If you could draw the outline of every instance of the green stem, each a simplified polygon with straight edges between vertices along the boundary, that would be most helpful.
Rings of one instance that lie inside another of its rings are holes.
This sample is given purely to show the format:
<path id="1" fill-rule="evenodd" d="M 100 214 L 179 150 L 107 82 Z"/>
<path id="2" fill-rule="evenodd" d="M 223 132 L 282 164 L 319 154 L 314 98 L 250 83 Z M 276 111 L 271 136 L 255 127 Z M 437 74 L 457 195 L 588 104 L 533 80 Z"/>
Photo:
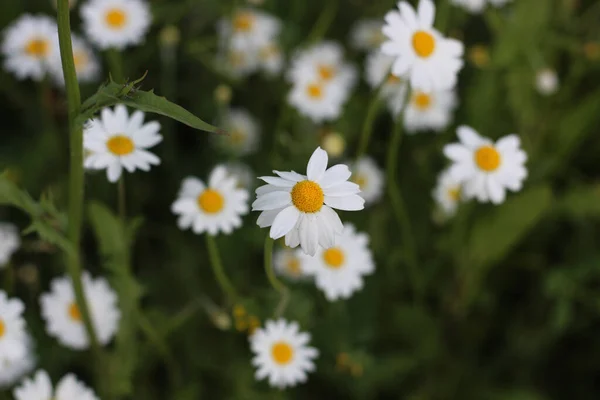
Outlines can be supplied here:
<path id="1" fill-rule="evenodd" d="M 209 253 L 210 263 L 214 273 L 215 277 L 221 288 L 229 297 L 232 302 L 234 302 L 237 295 L 236 291 L 234 287 L 228 278 L 224 270 L 217 246 L 214 237 L 208 234 L 205 234 L 207 248 Z"/>
<path id="2" fill-rule="evenodd" d="M 157 331 L 155 327 L 149 319 L 141 312 L 139 312 L 137 318 L 139 327 L 153 347 L 154 347 L 163 359 L 167 368 L 171 382 L 177 388 L 181 382 L 181 373 L 175 358 L 169 347 Z"/>
<path id="3" fill-rule="evenodd" d="M 357 160 L 361 158 L 367 151 L 370 139 L 372 134 L 374 121 L 380 109 L 382 102 L 380 94 L 381 90 L 377 90 L 374 96 L 369 105 L 365 120 L 363 124 L 362 131 L 356 157 Z"/>
<path id="4" fill-rule="evenodd" d="M 84 185 L 83 150 L 83 128 L 75 122 L 80 111 L 81 101 L 79 87 L 76 75 L 72 46 L 70 26 L 69 0 L 58 0 L 57 15 L 59 42 L 61 59 L 65 81 L 68 107 L 70 134 L 70 163 L 68 225 L 68 237 L 73 246 L 73 251 L 68 254 L 67 268 L 72 280 L 76 303 L 82 315 L 84 324 L 93 350 L 101 360 L 100 347 L 92 323 L 87 302 L 85 296 L 81 276 L 80 253 L 81 227 L 83 215 Z"/>
<path id="5" fill-rule="evenodd" d="M 111 76 L 114 81 L 118 83 L 125 83 L 125 79 L 121 54 L 119 50 L 112 48 L 106 51 L 106 58 L 108 63 Z"/>
<path id="6" fill-rule="evenodd" d="M 124 227 L 126 223 L 126 196 L 125 181 L 124 174 L 122 174 L 119 180 L 118 185 L 118 208 L 119 216 Z"/>
<path id="7" fill-rule="evenodd" d="M 272 261 L 273 249 L 274 240 L 267 235 L 264 247 L 264 253 L 265 271 L 269 281 L 272 286 L 281 296 L 280 301 L 275 311 L 274 318 L 278 318 L 282 316 L 289 301 L 290 291 L 282 282 L 278 280 L 275 274 Z"/>
<path id="8" fill-rule="evenodd" d="M 313 43 L 319 41 L 325 35 L 333 20 L 336 14 L 338 7 L 338 0 L 327 0 L 327 3 L 324 8 L 311 31 L 308 36 L 307 43 Z"/>

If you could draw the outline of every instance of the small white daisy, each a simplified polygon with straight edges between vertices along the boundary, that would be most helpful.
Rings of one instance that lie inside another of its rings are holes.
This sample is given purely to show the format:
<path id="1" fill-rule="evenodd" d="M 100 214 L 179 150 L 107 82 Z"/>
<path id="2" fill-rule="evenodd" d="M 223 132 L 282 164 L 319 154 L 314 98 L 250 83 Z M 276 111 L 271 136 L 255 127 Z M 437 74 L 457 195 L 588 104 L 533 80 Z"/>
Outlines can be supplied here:
<path id="1" fill-rule="evenodd" d="M 318 357 L 319 353 L 317 349 L 308 346 L 311 339 L 310 334 L 299 331 L 299 325 L 295 322 L 288 322 L 282 318 L 276 321 L 270 320 L 266 321 L 264 328 L 259 328 L 250 337 L 251 350 L 255 355 L 251 363 L 257 368 L 255 376 L 258 381 L 268 378 L 270 386 L 281 389 L 294 386 L 307 380 L 307 373 L 315 370 L 314 359 Z"/>
<path id="2" fill-rule="evenodd" d="M 461 182 L 457 180 L 451 175 L 447 169 L 438 175 L 437 185 L 433 191 L 433 196 L 438 206 L 439 206 L 446 216 L 454 216 L 462 199 L 463 195 Z"/>
<path id="3" fill-rule="evenodd" d="M 226 49 L 219 52 L 216 58 L 216 64 L 219 68 L 223 69 L 225 73 L 235 78 L 238 78 L 252 74 L 259 68 L 260 62 L 258 55 L 258 52 L 252 49 Z"/>
<path id="4" fill-rule="evenodd" d="M 219 135 L 215 137 L 221 147 L 237 155 L 246 155 L 254 153 L 258 148 L 260 136 L 260 126 L 254 117 L 247 111 L 243 109 L 231 109 L 227 112 L 223 127 L 227 134 L 225 135 Z"/>
<path id="5" fill-rule="evenodd" d="M 285 277 L 291 280 L 296 281 L 306 276 L 302 266 L 303 260 L 300 256 L 300 252 L 296 250 L 288 248 L 282 248 L 284 249 L 279 249 L 274 253 L 273 262 L 274 268 L 277 274 Z"/>
<path id="6" fill-rule="evenodd" d="M 83 350 L 89 347 L 89 339 L 83 322 L 83 318 L 79 308 L 76 303 L 71 277 L 66 276 L 61 278 L 55 278 L 50 284 L 51 291 L 41 295 L 40 300 L 42 315 L 46 323 L 46 330 L 50 336 L 55 337 L 63 346 L 76 350 Z M 104 345 L 108 344 L 117 332 L 120 319 L 120 311 L 117 306 L 118 299 L 116 294 L 103 277 L 94 279 L 85 271 L 82 276 L 83 287 L 90 313 L 90 317 L 97 337 L 100 344 Z"/>
<path id="7" fill-rule="evenodd" d="M 559 80 L 556 71 L 550 68 L 545 68 L 540 70 L 536 73 L 536 77 L 535 84 L 536 88 L 539 93 L 544 96 L 549 96 L 554 94 L 558 91 L 559 87 Z"/>
<path id="8" fill-rule="evenodd" d="M 289 104 L 296 108 L 301 114 L 309 118 L 316 123 L 334 120 L 340 116 L 346 97 L 346 89 L 340 84 L 327 84 L 323 82 L 315 81 L 295 83 L 288 97 Z"/>
<path id="9" fill-rule="evenodd" d="M 452 120 L 452 115 L 454 110 L 457 106 L 457 99 L 454 90 L 434 91 L 427 93 L 416 90 L 411 93 L 411 97 L 404 113 L 404 125 L 408 134 L 423 131 L 431 130 L 439 132 L 443 130 L 449 125 Z"/>
<path id="10" fill-rule="evenodd" d="M 498 7 L 503 6 L 511 0 L 451 0 L 451 2 L 464 8 L 468 11 L 472 13 L 481 13 L 487 4 L 489 4 Z"/>
<path id="11" fill-rule="evenodd" d="M 207 187 L 200 179 L 192 177 L 184 178 L 177 200 L 172 204 L 171 211 L 179 216 L 177 224 L 180 229 L 192 229 L 194 233 L 199 234 L 206 232 L 211 235 L 215 235 L 219 233 L 229 234 L 233 232 L 234 228 L 239 228 L 242 224 L 241 216 L 248 213 L 248 202 L 249 194 L 245 189 L 239 188 L 237 179 L 229 174 L 224 166 L 219 165 L 210 174 Z"/>
<path id="12" fill-rule="evenodd" d="M 16 400 L 99 400 L 92 390 L 79 381 L 73 374 L 69 374 L 63 377 L 58 383 L 55 390 L 49 376 L 46 371 L 40 370 L 36 372 L 33 378 L 28 378 L 24 380 L 20 386 L 14 389 L 13 394 Z"/>
<path id="13" fill-rule="evenodd" d="M 84 40 L 74 35 L 73 34 L 72 39 L 73 55 L 76 72 L 79 82 L 86 83 L 92 82 L 97 80 L 101 70 L 99 61 L 93 51 Z M 59 52 L 55 52 L 50 58 L 49 65 L 49 70 L 52 77 L 60 86 L 64 86 L 64 77 L 61 59 Z M 58 46 L 57 42 L 54 46 Z"/>
<path id="14" fill-rule="evenodd" d="M 360 188 L 360 196 L 365 199 L 367 205 L 373 204 L 380 200 L 383 194 L 384 188 L 384 173 L 377 165 L 373 158 L 366 156 L 358 160 L 351 166 L 352 174 L 351 181 L 355 182 Z"/>
<path id="15" fill-rule="evenodd" d="M 9 362 L 16 362 L 26 357 L 28 348 L 28 338 L 25 328 L 26 324 L 23 315 L 25 307 L 21 300 L 14 298 L 10 300 L 5 292 L 0 290 L 0 365 Z"/>
<path id="16" fill-rule="evenodd" d="M 4 62 L 4 66 L 6 70 L 12 73 L 19 79 L 23 79 L 30 78 L 37 81 L 41 81 L 46 75 L 50 58 L 59 51 L 56 38 L 58 29 L 54 20 L 45 16 L 37 16 L 25 14 L 5 29 L 2 45 L 2 51 L 5 58 Z"/>
<path id="17" fill-rule="evenodd" d="M 408 82 L 404 79 L 394 75 L 390 71 L 395 58 L 384 54 L 379 51 L 374 51 L 367 56 L 366 65 L 366 80 L 373 90 L 381 86 L 380 92 L 380 96 L 386 101 L 388 109 L 394 116 L 400 113 L 405 103 L 408 89 Z"/>
<path id="18" fill-rule="evenodd" d="M 118 181 L 124 168 L 129 172 L 133 172 L 137 169 L 149 171 L 151 165 L 160 165 L 160 158 L 146 150 L 162 141 L 162 137 L 159 133 L 161 127 L 159 123 L 155 121 L 144 123 L 145 114 L 140 111 L 136 111 L 129 117 L 126 107 L 118 104 L 114 109 L 104 108 L 101 113 L 101 118 L 89 120 L 84 129 L 84 148 L 92 153 L 85 158 L 85 167 L 91 169 L 106 169 L 108 180 L 113 183 Z"/>
<path id="19" fill-rule="evenodd" d="M 386 39 L 382 31 L 383 25 L 382 21 L 378 19 L 368 19 L 366 20 L 360 20 L 355 23 L 350 32 L 350 46 L 358 50 L 370 51 L 379 48 Z"/>
<path id="20" fill-rule="evenodd" d="M 245 189 L 249 191 L 254 187 L 255 183 L 255 179 L 253 170 L 247 165 L 240 162 L 232 161 L 224 164 L 228 175 L 236 179 L 237 183 L 236 187 Z"/>
<path id="21" fill-rule="evenodd" d="M 281 29 L 281 21 L 277 18 L 267 13 L 249 8 L 243 8 L 235 11 L 231 19 L 227 18 L 219 21 L 217 28 L 220 39 L 223 43 L 229 43 L 231 49 L 245 49 L 254 51 L 270 43 L 279 36 Z"/>
<path id="22" fill-rule="evenodd" d="M 149 6 L 145 0 L 88 0 L 81 8 L 81 17 L 83 22 L 83 26 L 89 39 L 101 49 L 115 48 L 121 50 L 130 45 L 136 45 L 142 43 L 149 28 L 152 20 L 152 17 Z"/>
<path id="23" fill-rule="evenodd" d="M 25 356 L 14 361 L 6 361 L 0 362 L 0 388 L 4 389 L 12 386 L 35 368 L 36 364 L 36 357 L 33 348 L 32 339 L 27 335 L 25 342 L 27 350 Z"/>
<path id="24" fill-rule="evenodd" d="M 367 234 L 357 232 L 353 225 L 347 223 L 335 246 L 328 249 L 320 248 L 314 257 L 302 254 L 305 273 L 314 276 L 317 287 L 325 293 L 326 298 L 330 301 L 349 298 L 355 292 L 361 290 L 364 284 L 363 277 L 374 272 L 375 266 L 371 252 L 368 246 L 369 239 Z"/>
<path id="25" fill-rule="evenodd" d="M 489 139 L 482 137 L 474 130 L 466 125 L 458 128 L 457 133 L 461 143 L 445 145 L 444 154 L 455 163 L 449 168 L 449 174 L 457 181 L 463 184 L 464 195 L 466 199 L 476 198 L 481 202 L 491 202 L 495 204 L 500 204 L 504 202 L 507 189 L 516 193 L 522 189 L 523 182 L 527 175 L 525 164 L 527 157 L 526 153 L 521 149 L 519 136 L 513 134 L 503 137 L 495 143 Z"/>
<path id="26" fill-rule="evenodd" d="M 275 76 L 280 74 L 284 66 L 284 56 L 281 47 L 275 42 L 265 44 L 258 49 L 258 59 L 261 69 L 269 76 Z"/>
<path id="27" fill-rule="evenodd" d="M 20 248 L 21 242 L 20 236 L 16 226 L 8 223 L 0 223 L 0 268 L 4 267 L 9 263 L 10 259 L 15 252 Z"/>
<path id="28" fill-rule="evenodd" d="M 327 153 L 319 147 L 315 150 L 308 163 L 306 176 L 293 172 L 272 171 L 279 177 L 259 177 L 268 184 L 256 189 L 257 198 L 252 206 L 254 211 L 262 211 L 256 223 L 261 227 L 270 227 L 270 237 L 277 240 L 285 235 L 285 245 L 294 248 L 300 245 L 305 253 L 312 255 L 316 254 L 319 244 L 326 249 L 335 246 L 336 236 L 342 233 L 343 226 L 339 217 L 333 209 L 356 211 L 364 209 L 364 199 L 359 196 L 360 190 L 358 185 L 348 181 L 352 173 L 346 165 L 339 164 L 327 169 L 328 159 Z"/>
<path id="29" fill-rule="evenodd" d="M 392 74 L 401 77 L 408 76 L 412 88 L 427 92 L 434 90 L 444 90 L 453 88 L 457 82 L 457 75 L 463 65 L 462 57 L 464 50 L 463 44 L 459 40 L 445 38 L 433 26 L 435 14 L 435 6 L 432 0 L 420 0 L 417 13 L 408 2 L 401 0 L 398 4 L 399 12 L 394 10 L 389 12 L 385 17 L 386 24 L 382 30 L 389 40 L 382 45 L 382 50 L 385 54 L 396 57 L 392 67 Z"/>

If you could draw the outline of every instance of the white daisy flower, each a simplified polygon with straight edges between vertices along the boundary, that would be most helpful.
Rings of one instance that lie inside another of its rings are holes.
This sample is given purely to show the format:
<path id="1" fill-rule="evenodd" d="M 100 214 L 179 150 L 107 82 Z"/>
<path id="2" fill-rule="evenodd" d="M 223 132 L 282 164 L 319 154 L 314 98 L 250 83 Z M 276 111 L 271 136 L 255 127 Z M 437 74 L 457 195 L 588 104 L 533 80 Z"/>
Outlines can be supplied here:
<path id="1" fill-rule="evenodd" d="M 45 77 L 48 67 L 48 63 L 50 59 L 54 54 L 59 52 L 56 39 L 58 29 L 54 20 L 45 16 L 37 16 L 25 14 L 5 29 L 2 45 L 2 52 L 5 58 L 4 65 L 5 69 L 13 74 L 19 79 L 23 79 L 30 78 L 37 81 L 41 81 Z"/>
<path id="2" fill-rule="evenodd" d="M 539 93 L 544 96 L 549 96 L 554 94 L 558 91 L 559 85 L 559 80 L 556 71 L 550 68 L 545 68 L 540 70 L 536 73 L 536 77 L 535 84 L 536 88 Z"/>
<path id="3" fill-rule="evenodd" d="M 103 50 L 111 48 L 115 48 L 121 50 L 130 45 L 136 45 L 142 43 L 148 30 L 149 30 L 152 19 L 150 8 L 147 2 L 143 0 L 88 0 L 81 8 L 81 15 L 83 26 L 88 37 L 93 43 Z"/>
<path id="4" fill-rule="evenodd" d="M 394 10 L 389 12 L 385 17 L 386 24 L 382 30 L 389 40 L 382 45 L 382 50 L 385 54 L 396 57 L 392 67 L 392 74 L 401 77 L 407 76 L 413 89 L 428 92 L 432 90 L 444 90 L 453 88 L 457 82 L 457 75 L 463 65 L 462 57 L 464 50 L 463 44 L 459 40 L 444 38 L 433 26 L 435 14 L 435 6 L 432 0 L 420 0 L 417 13 L 408 2 L 401 0 L 398 4 L 399 12 Z"/>
<path id="5" fill-rule="evenodd" d="M 26 324 L 23 315 L 25 307 L 21 300 L 15 298 L 9 299 L 5 291 L 0 291 L 0 364 L 15 362 L 21 360 L 26 357 L 28 348 L 28 338 L 25 329 Z"/>
<path id="6" fill-rule="evenodd" d="M 20 236 L 16 226 L 8 223 L 0 223 L 0 269 L 4 267 L 9 263 L 10 259 L 15 252 L 20 248 L 21 242 Z"/>
<path id="7" fill-rule="evenodd" d="M 335 246 L 327 249 L 320 248 L 314 257 L 302 254 L 305 273 L 315 277 L 316 286 L 325 293 L 326 298 L 330 301 L 349 298 L 355 292 L 361 290 L 364 284 L 363 276 L 374 273 L 375 267 L 372 254 L 368 247 L 369 239 L 366 233 L 358 233 L 352 224 L 345 224 L 344 229 Z"/>
<path id="8" fill-rule="evenodd" d="M 279 36 L 281 29 L 281 23 L 279 19 L 267 13 L 249 8 L 244 8 L 236 11 L 231 19 L 227 18 L 219 21 L 217 28 L 220 39 L 223 43 L 229 44 L 231 49 L 246 49 L 250 51 L 256 50 L 270 43 Z"/>
<path id="9" fill-rule="evenodd" d="M 36 372 L 33 378 L 26 378 L 19 387 L 15 388 L 13 394 L 16 400 L 99 400 L 92 390 L 79 381 L 73 374 L 69 374 L 63 377 L 58 383 L 55 390 L 49 376 L 46 371 L 40 370 Z"/>
<path id="10" fill-rule="evenodd" d="M 271 226 L 270 237 L 277 240 L 285 235 L 285 244 L 289 247 L 294 248 L 301 245 L 303 251 L 310 255 L 316 254 L 319 245 L 328 248 L 335 246 L 336 235 L 342 234 L 343 226 L 339 217 L 333 209 L 356 211 L 364 209 L 364 199 L 359 196 L 360 190 L 358 185 L 348 181 L 352 173 L 346 165 L 339 164 L 327 169 L 328 157 L 327 153 L 319 147 L 315 150 L 308 163 L 306 176 L 293 172 L 272 171 L 279 177 L 259 177 L 268 184 L 260 187 L 256 191 L 257 197 L 252 206 L 254 211 L 262 211 L 256 223 L 262 228 Z"/>
<path id="11" fill-rule="evenodd" d="M 124 105 L 117 105 L 114 109 L 104 108 L 101 113 L 101 118 L 89 120 L 84 129 L 84 148 L 92 153 L 85 158 L 85 167 L 91 169 L 106 169 L 108 180 L 113 183 L 118 181 L 124 168 L 129 172 L 133 172 L 138 169 L 149 171 L 151 165 L 160 165 L 160 158 L 146 150 L 162 141 L 162 137 L 159 133 L 161 125 L 155 121 L 144 123 L 145 114 L 140 111 L 136 111 L 129 117 L 127 109 Z"/>
<path id="12" fill-rule="evenodd" d="M 365 201 L 367 205 L 375 203 L 381 199 L 384 189 L 384 173 L 377 165 L 374 159 L 367 156 L 359 159 L 351 166 L 352 174 L 351 181 L 355 182 L 360 188 L 360 195 Z"/>
<path id="13" fill-rule="evenodd" d="M 216 63 L 219 68 L 223 69 L 226 73 L 235 78 L 238 78 L 252 74 L 259 68 L 260 62 L 258 55 L 259 53 L 254 49 L 228 49 L 226 50 L 221 50 L 216 59 Z"/>
<path id="14" fill-rule="evenodd" d="M 357 21 L 352 28 L 350 34 L 350 46 L 358 50 L 370 51 L 379 48 L 386 39 L 382 31 L 383 25 L 382 21 L 378 19 L 368 19 Z"/>
<path id="15" fill-rule="evenodd" d="M 398 115 L 402 110 L 405 102 L 408 89 L 408 82 L 404 79 L 397 77 L 391 73 L 391 68 L 395 58 L 384 54 L 379 51 L 375 51 L 370 53 L 366 60 L 366 80 L 373 90 L 381 86 L 380 95 L 386 102 L 388 108 L 392 115 Z"/>
<path id="16" fill-rule="evenodd" d="M 227 112 L 223 127 L 227 134 L 214 137 L 222 147 L 237 155 L 246 155 L 254 153 L 258 148 L 260 136 L 260 127 L 257 121 L 247 110 L 241 109 L 231 109 Z"/>
<path id="17" fill-rule="evenodd" d="M 276 42 L 271 42 L 264 45 L 259 48 L 258 53 L 258 59 L 261 69 L 269 76 L 275 76 L 280 74 L 284 66 L 284 56 L 281 48 Z"/>
<path id="18" fill-rule="evenodd" d="M 453 112 L 457 106 L 457 99 L 454 90 L 434 91 L 428 93 L 416 90 L 412 92 L 410 100 L 404 113 L 403 122 L 408 134 L 423 131 L 432 130 L 438 132 L 444 130 L 452 121 Z"/>
<path id="19" fill-rule="evenodd" d="M 454 178 L 452 174 L 451 175 L 447 169 L 438 175 L 437 185 L 433 191 L 433 197 L 446 216 L 454 216 L 462 199 L 463 195 L 461 182 Z"/>
<path id="20" fill-rule="evenodd" d="M 284 249 L 279 249 L 274 253 L 273 260 L 273 265 L 275 270 L 278 275 L 286 277 L 288 279 L 295 281 L 299 280 L 305 276 L 303 266 L 303 260 L 300 256 L 300 252 L 296 250 L 288 248 L 282 248 Z"/>
<path id="21" fill-rule="evenodd" d="M 187 177 L 183 182 L 177 199 L 171 207 L 172 212 L 179 215 L 178 226 L 182 230 L 191 228 L 195 234 L 201 234 L 206 232 L 210 235 L 216 235 L 220 232 L 230 234 L 235 228 L 239 228 L 242 224 L 241 216 L 248 213 L 248 207 L 247 203 L 249 196 L 248 192 L 244 189 L 239 188 L 237 179 L 229 174 L 224 166 L 219 165 L 210 174 L 207 187 L 199 178 Z"/>
<path id="22" fill-rule="evenodd" d="M 254 187 L 255 178 L 252 169 L 247 165 L 240 162 L 232 161 L 224 164 L 228 175 L 236 179 L 236 187 L 245 189 L 249 191 L 250 189 Z"/>
<path id="23" fill-rule="evenodd" d="M 295 83 L 288 97 L 289 104 L 296 108 L 301 114 L 309 118 L 316 123 L 334 120 L 340 116 L 346 97 L 346 89 L 340 84 L 331 83 L 327 84 L 323 82 L 315 81 Z"/>
<path id="24" fill-rule="evenodd" d="M 27 349 L 25 356 L 14 361 L 9 361 L 5 360 L 0 363 L 0 388 L 7 388 L 12 386 L 17 382 L 25 375 L 30 373 L 35 368 L 36 362 L 36 358 L 34 353 L 32 340 L 30 336 L 26 335 L 25 339 L 26 351 Z"/>
<path id="25" fill-rule="evenodd" d="M 288 322 L 282 318 L 276 321 L 270 320 L 266 321 L 264 328 L 258 328 L 250 338 L 251 349 L 255 356 L 251 363 L 257 368 L 255 376 L 258 381 L 268 378 L 270 386 L 281 389 L 294 386 L 307 380 L 307 373 L 315 370 L 314 359 L 318 357 L 319 353 L 317 349 L 308 346 L 311 339 L 311 334 L 299 331 L 299 325 L 295 322 Z"/>
<path id="26" fill-rule="evenodd" d="M 451 0 L 451 2 L 464 8 L 468 11 L 472 13 L 481 13 L 487 4 L 489 4 L 498 7 L 503 6 L 511 0 Z"/>
<path id="27" fill-rule="evenodd" d="M 445 145 L 444 154 L 455 163 L 449 168 L 449 174 L 457 181 L 463 184 L 464 195 L 466 199 L 477 198 L 481 203 L 490 201 L 495 204 L 500 204 L 504 202 L 507 189 L 516 193 L 522 189 L 523 182 L 527 175 L 527 170 L 524 165 L 527 159 L 526 153 L 521 149 L 519 136 L 513 134 L 503 137 L 495 143 L 489 139 L 482 137 L 474 130 L 466 125 L 458 128 L 457 133 L 461 143 Z"/>
<path id="28" fill-rule="evenodd" d="M 75 67 L 78 80 L 83 83 L 95 82 L 98 78 L 101 70 L 99 61 L 93 51 L 86 42 L 77 36 L 73 35 L 72 40 L 73 54 Z M 64 77 L 61 59 L 59 52 L 55 52 L 50 58 L 49 65 L 49 71 L 52 77 L 60 86 L 64 86 Z M 58 42 L 54 45 L 58 47 Z"/>
<path id="29" fill-rule="evenodd" d="M 42 315 L 46 323 L 46 330 L 50 336 L 54 337 L 64 346 L 76 350 L 83 350 L 89 348 L 89 339 L 84 324 L 82 315 L 76 303 L 71 277 L 66 276 L 61 278 L 55 278 L 50 284 L 51 291 L 41 295 L 40 302 Z M 94 279 L 85 271 L 82 276 L 83 287 L 93 326 L 100 345 L 107 345 L 117 332 L 120 319 L 120 311 L 117 306 L 118 299 L 116 294 L 103 277 Z"/>

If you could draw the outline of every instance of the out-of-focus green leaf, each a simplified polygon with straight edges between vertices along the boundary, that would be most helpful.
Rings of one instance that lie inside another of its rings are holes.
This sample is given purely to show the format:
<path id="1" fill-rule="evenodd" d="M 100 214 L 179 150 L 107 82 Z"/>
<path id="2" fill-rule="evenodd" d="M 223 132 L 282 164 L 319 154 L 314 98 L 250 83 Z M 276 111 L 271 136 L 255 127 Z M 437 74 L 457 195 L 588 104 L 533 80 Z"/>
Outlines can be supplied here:
<path id="1" fill-rule="evenodd" d="M 580 186 L 570 189 L 560 200 L 558 204 L 558 209 L 573 218 L 596 218 L 600 217 L 600 184 L 594 184 L 592 185 Z"/>

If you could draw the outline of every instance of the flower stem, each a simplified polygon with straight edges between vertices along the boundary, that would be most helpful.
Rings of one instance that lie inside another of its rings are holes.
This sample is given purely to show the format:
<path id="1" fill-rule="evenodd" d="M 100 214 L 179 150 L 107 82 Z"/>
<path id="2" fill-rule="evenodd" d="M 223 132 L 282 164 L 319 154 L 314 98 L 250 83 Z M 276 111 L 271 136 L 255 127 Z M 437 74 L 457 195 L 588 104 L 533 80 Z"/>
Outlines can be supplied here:
<path id="1" fill-rule="evenodd" d="M 113 80 L 117 83 L 125 83 L 125 79 L 121 54 L 119 50 L 113 48 L 106 50 L 106 56 L 109 67 L 110 73 Z"/>
<path id="2" fill-rule="evenodd" d="M 80 112 L 81 102 L 80 93 L 76 73 L 73 55 L 70 25 L 69 0 L 58 0 L 57 15 L 59 42 L 61 59 L 65 81 L 68 107 L 70 134 L 70 165 L 69 188 L 68 225 L 68 237 L 73 246 L 73 251 L 68 254 L 67 266 L 73 285 L 76 303 L 82 315 L 84 324 L 93 350 L 101 357 L 100 348 L 92 323 L 84 291 L 81 277 L 80 252 L 81 228 L 83 213 L 84 186 L 83 151 L 83 128 L 74 121 Z"/>
<path id="3" fill-rule="evenodd" d="M 122 174 L 119 180 L 118 185 L 118 210 L 120 219 L 124 227 L 126 223 L 126 196 L 125 181 L 124 174 Z"/>
<path id="4" fill-rule="evenodd" d="M 270 283 L 273 287 L 281 295 L 280 301 L 275 311 L 275 318 L 278 318 L 282 316 L 289 301 L 290 291 L 282 282 L 278 280 L 274 272 L 272 260 L 274 240 L 267 235 L 264 247 L 264 253 L 265 271 Z"/>
<path id="5" fill-rule="evenodd" d="M 362 131 L 356 157 L 357 160 L 361 158 L 367 151 L 370 139 L 372 134 L 374 121 L 380 109 L 382 103 L 380 94 L 380 90 L 377 90 L 370 103 L 367 112 L 366 117 L 363 124 Z"/>
<path id="6" fill-rule="evenodd" d="M 338 0 L 326 0 L 326 4 L 312 29 L 308 36 L 307 43 L 311 43 L 318 42 L 326 33 L 334 19 L 338 8 Z"/>
<path id="7" fill-rule="evenodd" d="M 206 239 L 206 243 L 209 254 L 210 261 L 215 277 L 221 288 L 229 297 L 232 302 L 234 302 L 237 296 L 236 291 L 234 287 L 228 278 L 224 270 L 217 246 L 214 237 L 208 234 L 205 234 Z"/>

